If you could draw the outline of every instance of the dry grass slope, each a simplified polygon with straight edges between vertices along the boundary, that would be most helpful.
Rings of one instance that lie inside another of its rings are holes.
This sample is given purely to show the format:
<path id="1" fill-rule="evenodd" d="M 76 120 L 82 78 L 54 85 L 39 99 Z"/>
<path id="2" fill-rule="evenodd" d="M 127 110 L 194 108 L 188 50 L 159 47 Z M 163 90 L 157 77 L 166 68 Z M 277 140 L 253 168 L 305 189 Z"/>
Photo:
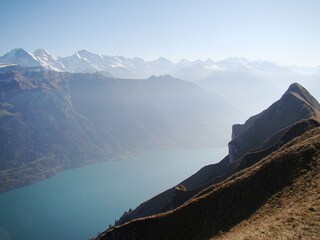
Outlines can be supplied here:
<path id="1" fill-rule="evenodd" d="M 245 239 L 249 240 L 290 239 L 319 239 L 320 227 L 320 193 L 319 189 L 320 183 L 320 176 L 317 171 L 313 171 L 307 173 L 295 180 L 291 186 L 284 189 L 283 192 L 276 194 L 262 207 L 248 219 L 243 221 L 228 231 L 211 239 L 224 240 L 238 240 Z"/>
<path id="2" fill-rule="evenodd" d="M 101 234 L 97 239 L 115 239 L 120 240 L 128 239 L 132 240 L 137 239 L 141 240 L 166 239 L 256 239 L 318 239 L 320 216 L 320 187 L 319 183 L 320 167 L 320 128 L 316 128 L 293 140 L 258 163 L 235 174 L 221 183 L 210 186 L 180 207 L 173 211 L 146 218 L 135 220 L 121 226 L 113 228 Z"/>

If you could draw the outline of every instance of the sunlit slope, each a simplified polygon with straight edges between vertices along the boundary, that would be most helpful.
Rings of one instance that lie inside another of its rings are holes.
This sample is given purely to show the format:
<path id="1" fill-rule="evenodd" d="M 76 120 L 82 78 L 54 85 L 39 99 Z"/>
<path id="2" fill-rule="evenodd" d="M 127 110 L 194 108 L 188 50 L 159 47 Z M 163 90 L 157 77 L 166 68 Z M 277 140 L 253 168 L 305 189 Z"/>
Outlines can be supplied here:
<path id="1" fill-rule="evenodd" d="M 315 128 L 290 142 L 258 163 L 238 173 L 218 184 L 209 187 L 177 209 L 169 212 L 146 218 L 138 219 L 118 227 L 113 228 L 99 236 L 98 239 L 202 239 L 218 236 L 223 239 L 233 238 L 238 239 L 242 236 L 255 237 L 260 231 L 262 234 L 261 239 L 269 239 L 273 237 L 280 239 L 284 236 L 292 237 L 301 236 L 306 239 L 316 239 L 319 231 L 319 223 L 318 218 L 320 210 L 319 202 L 320 194 L 319 186 L 320 148 L 320 128 Z M 231 232 L 227 232 L 239 223 Z M 270 224 L 275 217 L 275 224 Z"/>

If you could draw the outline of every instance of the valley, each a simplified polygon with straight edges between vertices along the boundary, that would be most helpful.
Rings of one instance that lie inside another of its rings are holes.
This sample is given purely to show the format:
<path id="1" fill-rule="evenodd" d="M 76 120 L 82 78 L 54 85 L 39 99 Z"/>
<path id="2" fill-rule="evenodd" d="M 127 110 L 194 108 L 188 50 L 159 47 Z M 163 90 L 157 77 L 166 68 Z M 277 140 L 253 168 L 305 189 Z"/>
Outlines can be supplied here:
<path id="1" fill-rule="evenodd" d="M 168 0 L 154 1 L 142 0 L 94 1 L 68 0 L 42 1 L 2 0 L 0 4 L 1 41 L 0 48 L 0 240 L 319 240 L 320 233 L 320 0 L 280 0 L 257 1 L 253 0 L 224 1 L 214 0 L 190 1 Z"/>

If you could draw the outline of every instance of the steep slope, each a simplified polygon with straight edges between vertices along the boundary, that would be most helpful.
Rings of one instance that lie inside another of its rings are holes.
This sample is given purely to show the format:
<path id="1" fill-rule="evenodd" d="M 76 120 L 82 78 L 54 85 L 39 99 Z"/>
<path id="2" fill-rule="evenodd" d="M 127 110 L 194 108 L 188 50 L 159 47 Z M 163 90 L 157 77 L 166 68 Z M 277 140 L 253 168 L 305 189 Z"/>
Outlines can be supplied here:
<path id="1" fill-rule="evenodd" d="M 175 186 L 143 203 L 131 212 L 124 215 L 120 218 L 118 224 L 122 224 L 133 219 L 152 215 L 174 209 L 210 185 L 216 183 L 220 182 L 235 173 L 254 164 L 278 149 L 291 140 L 309 130 L 319 126 L 319 119 L 320 105 L 300 84 L 292 84 L 279 101 L 270 106 L 268 109 L 246 121 L 245 125 L 234 125 L 232 133 L 233 139 L 229 144 L 229 154 L 219 163 L 206 166 L 184 181 L 176 186 L 183 185 L 185 189 L 182 191 Z"/>
<path id="2" fill-rule="evenodd" d="M 68 84 L 64 79 L 64 74 L 39 70 L 41 71 L 11 71 L 0 74 L 0 87 L 1 91 L 0 104 L 0 164 L 1 177 L 0 191 L 6 191 L 18 186 L 29 184 L 39 179 L 45 178 L 67 168 L 78 166 L 97 158 L 106 157 L 112 154 L 119 153 L 119 149 L 105 145 L 105 139 L 88 120 L 76 111 L 73 107 L 68 94 Z"/>
<path id="3" fill-rule="evenodd" d="M 320 192 L 319 194 L 320 179 L 320 175 L 318 171 L 311 171 L 294 180 L 292 185 L 271 197 L 262 207 L 248 218 L 226 232 L 220 234 L 212 239 L 226 240 L 251 239 L 259 240 L 266 239 L 317 239 L 320 231 L 320 224 L 319 217 L 320 211 L 319 207 Z"/>
<path id="4" fill-rule="evenodd" d="M 238 124 L 233 126 L 232 135 L 232 140 L 229 144 L 229 156 L 231 163 L 235 160 L 251 149 L 257 148 L 271 136 L 276 133 L 276 132 L 304 119 L 312 118 L 320 120 L 320 105 L 302 86 L 296 83 L 297 84 L 292 84 L 279 101 L 276 102 L 263 112 L 247 120 L 245 124 L 242 125 Z"/>
<path id="5" fill-rule="evenodd" d="M 209 187 L 180 207 L 172 211 L 146 218 L 138 219 L 118 227 L 114 227 L 99 235 L 97 239 L 149 239 L 206 239 L 220 234 L 220 237 L 227 236 L 222 239 L 228 239 L 228 233 L 222 234 L 222 232 L 227 232 L 232 227 L 240 223 L 235 229 L 234 239 L 238 239 L 237 231 L 241 232 L 242 228 L 247 235 L 254 235 L 256 232 L 247 232 L 241 225 L 249 226 L 242 220 L 251 221 L 259 221 L 256 216 L 260 216 L 260 219 L 265 219 L 268 208 L 275 212 L 280 210 L 277 221 L 281 224 L 273 228 L 279 230 L 272 233 L 278 238 L 286 234 L 295 237 L 299 234 L 307 239 L 316 239 L 320 227 L 318 219 L 320 211 L 319 201 L 320 195 L 319 179 L 320 173 L 320 128 L 315 128 L 290 142 L 258 163 L 238 173 L 218 184 Z M 285 205 L 290 206 L 291 211 L 295 205 L 299 211 L 294 215 L 289 216 L 280 208 Z M 290 193 L 299 201 L 295 202 L 289 197 Z M 292 224 L 304 223 L 302 226 L 292 227 Z M 266 239 L 270 233 L 263 233 Z M 263 228 L 268 229 L 268 222 Z M 255 227 L 250 224 L 251 229 Z"/>
<path id="6" fill-rule="evenodd" d="M 58 58 L 56 58 L 49 53 L 44 49 L 36 49 L 32 54 L 35 59 L 40 63 L 40 65 L 48 69 L 56 71 L 67 71 L 65 67 Z"/>
<path id="7" fill-rule="evenodd" d="M 141 147 L 137 144 L 150 145 L 156 145 L 161 146 L 164 142 L 172 145 L 182 143 L 186 145 L 222 144 L 227 141 L 232 117 L 238 117 L 238 112 L 219 98 L 204 91 L 194 84 L 167 76 L 153 77 L 140 81 L 134 81 L 122 79 L 109 79 L 106 81 L 104 77 L 98 74 L 92 75 L 79 75 L 75 74 L 70 77 L 70 94 L 75 108 L 94 123 L 102 129 L 106 129 L 115 137 L 115 141 L 126 141 L 122 143 L 129 147 Z"/>
<path id="8" fill-rule="evenodd" d="M 60 59 L 61 63 L 64 65 L 66 70 L 70 72 L 83 73 L 92 73 L 97 71 L 98 70 L 94 68 L 85 57 L 83 57 L 78 53 L 80 52 L 77 52 L 71 56 L 63 58 Z"/>

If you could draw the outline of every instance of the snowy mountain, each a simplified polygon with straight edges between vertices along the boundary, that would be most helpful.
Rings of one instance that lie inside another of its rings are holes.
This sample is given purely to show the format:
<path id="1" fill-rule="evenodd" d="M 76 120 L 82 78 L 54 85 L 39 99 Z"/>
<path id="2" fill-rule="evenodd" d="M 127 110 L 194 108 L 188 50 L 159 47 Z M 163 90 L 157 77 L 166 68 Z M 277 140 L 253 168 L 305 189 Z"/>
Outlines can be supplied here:
<path id="1" fill-rule="evenodd" d="M 60 61 L 65 67 L 66 70 L 70 72 L 94 72 L 98 70 L 92 66 L 91 65 L 87 59 L 79 54 L 80 51 L 77 52 L 71 56 L 65 57 L 66 58 L 61 58 Z"/>
<path id="2" fill-rule="evenodd" d="M 44 49 L 38 49 L 33 52 L 33 53 L 29 54 L 42 66 L 48 69 L 54 70 L 57 71 L 66 71 L 66 69 L 64 65 L 59 61 L 59 59 L 54 57 L 50 54 Z"/>
<path id="3" fill-rule="evenodd" d="M 255 75 L 265 79 L 271 79 L 275 81 L 290 79 L 292 81 L 298 81 L 301 77 L 314 75 L 320 72 L 320 67 L 316 67 L 312 68 L 278 64 L 263 60 L 251 61 L 245 58 L 239 58 L 235 57 L 217 61 L 210 59 L 204 61 L 200 60 L 190 61 L 183 59 L 176 63 L 172 62 L 164 57 L 151 61 L 146 61 L 140 58 L 128 58 L 121 56 L 111 56 L 92 53 L 86 50 L 80 50 L 70 56 L 64 57 L 55 57 L 50 54 L 44 49 L 38 49 L 34 52 L 30 53 L 21 48 L 17 48 L 12 50 L 0 58 L 0 64 L 16 64 L 24 67 L 39 66 L 56 71 L 78 72 L 83 73 L 90 73 L 98 71 L 109 77 L 122 78 L 144 79 L 154 75 L 162 75 L 169 74 L 175 77 L 190 81 L 197 82 L 208 79 L 213 74 L 227 74 L 248 71 Z"/>
<path id="4" fill-rule="evenodd" d="M 9 64 L 15 64 L 20 65 L 24 67 L 29 67 L 38 66 L 42 65 L 32 56 L 33 55 L 21 48 L 15 48 L 1 57 L 0 58 L 0 63 Z"/>

